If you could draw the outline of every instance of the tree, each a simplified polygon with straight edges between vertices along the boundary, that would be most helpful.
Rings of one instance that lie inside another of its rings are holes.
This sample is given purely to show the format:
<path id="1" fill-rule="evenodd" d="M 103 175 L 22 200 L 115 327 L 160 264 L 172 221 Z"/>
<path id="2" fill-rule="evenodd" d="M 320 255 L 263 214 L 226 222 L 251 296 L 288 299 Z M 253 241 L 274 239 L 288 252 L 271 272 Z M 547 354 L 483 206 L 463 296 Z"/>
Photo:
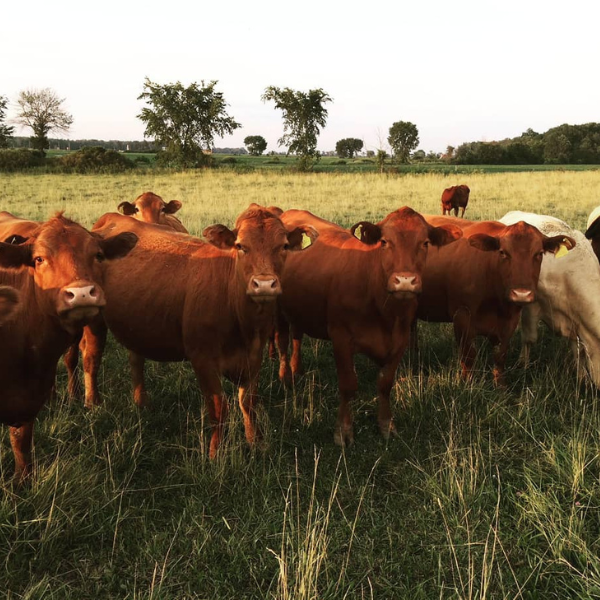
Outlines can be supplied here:
<path id="1" fill-rule="evenodd" d="M 21 91 L 17 100 L 18 112 L 15 120 L 19 125 L 31 128 L 34 135 L 30 138 L 32 147 L 42 152 L 49 147 L 48 134 L 53 131 L 67 132 L 74 121 L 72 115 L 65 111 L 62 105 L 65 99 L 60 99 L 54 91 L 49 88 L 38 90 L 27 90 Z"/>
<path id="2" fill-rule="evenodd" d="M 419 145 L 419 139 L 418 130 L 415 124 L 408 122 L 401 121 L 393 123 L 389 130 L 388 142 L 392 149 L 395 156 L 399 159 L 401 163 L 407 163 L 411 152 Z"/>
<path id="3" fill-rule="evenodd" d="M 9 126 L 4 124 L 5 120 L 5 113 L 8 101 L 7 97 L 0 96 L 0 148 L 7 148 L 9 144 L 8 143 L 9 138 L 12 136 L 14 130 L 14 126 Z"/>
<path id="4" fill-rule="evenodd" d="M 259 135 L 253 136 L 247 136 L 244 140 L 244 144 L 246 145 L 247 149 L 250 154 L 255 156 L 259 156 L 263 154 L 267 147 L 267 142 L 263 137 Z"/>
<path id="5" fill-rule="evenodd" d="M 300 158 L 299 168 L 306 171 L 311 167 L 314 160 L 320 158 L 317 149 L 317 137 L 321 128 L 325 128 L 328 112 L 324 105 L 333 99 L 321 88 L 310 90 L 306 92 L 296 91 L 289 88 L 279 88 L 270 85 L 265 91 L 262 97 L 263 102 L 273 101 L 276 108 L 282 110 L 284 125 L 284 133 L 278 142 L 280 146 L 288 146 L 288 154 L 297 154 Z"/>
<path id="6" fill-rule="evenodd" d="M 363 141 L 357 138 L 346 138 L 339 140 L 336 144 L 336 154 L 341 158 L 354 158 L 355 154 L 361 151 L 363 147 Z"/>
<path id="7" fill-rule="evenodd" d="M 144 90 L 137 100 L 145 100 L 149 106 L 143 108 L 138 117 L 146 126 L 144 137 L 154 138 L 158 146 L 164 148 L 158 158 L 164 164 L 186 168 L 206 164 L 206 157 L 202 149 L 211 150 L 215 136 L 222 137 L 226 134 L 230 134 L 241 125 L 228 115 L 226 109 L 227 105 L 221 92 L 215 90 L 218 81 L 193 83 L 186 88 L 180 83 L 160 85 L 145 78 Z"/>

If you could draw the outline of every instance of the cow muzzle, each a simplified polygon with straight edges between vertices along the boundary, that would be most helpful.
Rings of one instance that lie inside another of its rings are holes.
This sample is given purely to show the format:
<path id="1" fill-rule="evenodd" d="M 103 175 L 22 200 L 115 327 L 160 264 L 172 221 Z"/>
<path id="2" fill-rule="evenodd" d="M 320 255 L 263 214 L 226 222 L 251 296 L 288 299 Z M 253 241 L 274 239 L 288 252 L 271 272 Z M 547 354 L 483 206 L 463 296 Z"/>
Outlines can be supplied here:
<path id="1" fill-rule="evenodd" d="M 87 283 L 79 284 L 75 283 L 64 287 L 59 291 L 58 310 L 59 316 L 65 320 L 75 322 L 86 321 L 98 315 L 100 308 L 104 307 L 106 303 L 103 291 L 99 286 Z"/>
<path id="2" fill-rule="evenodd" d="M 533 290 L 521 288 L 512 288 L 509 293 L 508 298 L 510 302 L 518 304 L 528 304 L 534 302 L 535 298 L 535 294 Z"/>
<path id="3" fill-rule="evenodd" d="M 393 273 L 389 279 L 387 288 L 388 292 L 393 294 L 398 297 L 406 297 L 406 294 L 419 294 L 422 290 L 422 282 L 421 278 L 418 274 L 407 272 Z"/>
<path id="4" fill-rule="evenodd" d="M 256 276 L 251 278 L 247 290 L 247 294 L 254 302 L 261 303 L 274 301 L 282 293 L 281 286 L 278 278 L 274 276 Z"/>

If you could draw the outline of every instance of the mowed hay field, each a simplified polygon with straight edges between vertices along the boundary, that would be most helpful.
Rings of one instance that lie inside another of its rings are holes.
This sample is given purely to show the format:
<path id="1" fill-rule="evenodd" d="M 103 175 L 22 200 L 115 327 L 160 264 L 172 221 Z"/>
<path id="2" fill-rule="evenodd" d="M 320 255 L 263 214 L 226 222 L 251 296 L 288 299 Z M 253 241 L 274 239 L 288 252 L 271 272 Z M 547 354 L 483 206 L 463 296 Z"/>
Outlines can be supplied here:
<path id="1" fill-rule="evenodd" d="M 12 487 L 13 460 L 6 426 L 0 433 L 0 589 L 7 598 L 297 599 L 380 598 L 597 598 L 600 594 L 600 408 L 597 391 L 586 381 L 578 382 L 568 343 L 544 330 L 528 371 L 517 365 L 519 334 L 513 338 L 505 391 L 493 388 L 487 345 L 481 344 L 477 376 L 469 385 L 459 379 L 457 353 L 449 325 L 420 324 L 421 356 L 406 356 L 391 398 L 399 437 L 383 442 L 375 419 L 376 367 L 362 356 L 355 361 L 361 387 L 355 405 L 355 445 L 343 452 L 332 443 L 337 406 L 337 385 L 330 343 L 304 340 L 307 374 L 288 390 L 277 381 L 277 365 L 265 358 L 260 391 L 264 400 L 258 416 L 266 439 L 260 448 L 247 448 L 233 386 L 226 384 L 232 406 L 227 438 L 216 461 L 208 460 L 207 421 L 190 365 L 146 363 L 151 406 L 139 411 L 132 403 L 126 351 L 110 340 L 101 373 L 104 406 L 91 411 L 67 400 L 64 369 L 60 367 L 56 399 L 39 414 L 35 431 L 35 475 L 25 488 Z M 346 175 L 210 172 L 173 174 L 145 173 L 119 176 L 3 175 L 0 179 L 1 208 L 22 217 L 45 219 L 58 209 L 89 227 L 103 213 L 147 190 L 184 203 L 179 216 L 193 234 L 218 221 L 229 225 L 250 202 L 306 209 L 347 226 L 361 220 L 377 220 L 404 204 L 426 213 L 440 213 L 440 192 L 451 184 L 468 183 L 472 192 L 466 216 L 476 219 L 496 218 L 513 209 L 553 214 L 582 230 L 590 210 L 600 202 L 600 171 L 452 175 Z"/>

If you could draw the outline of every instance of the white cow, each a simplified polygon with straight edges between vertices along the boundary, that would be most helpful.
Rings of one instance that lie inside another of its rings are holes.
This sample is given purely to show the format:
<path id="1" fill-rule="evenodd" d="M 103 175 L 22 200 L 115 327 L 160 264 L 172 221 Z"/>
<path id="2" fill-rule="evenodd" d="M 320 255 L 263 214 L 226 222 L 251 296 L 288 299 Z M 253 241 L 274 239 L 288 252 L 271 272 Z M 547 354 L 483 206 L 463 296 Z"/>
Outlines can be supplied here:
<path id="1" fill-rule="evenodd" d="M 585 364 L 595 385 L 600 387 L 600 265 L 592 249 L 591 244 L 580 231 L 574 230 L 564 222 L 554 217 L 518 211 L 510 211 L 500 221 L 508 225 L 522 220 L 536 227 L 546 235 L 559 235 L 563 233 L 576 240 L 576 246 L 566 254 L 557 253 L 558 257 L 552 254 L 546 254 L 543 258 L 536 299 L 533 304 L 524 306 L 521 319 L 522 339 L 521 361 L 527 365 L 531 346 L 537 341 L 539 320 L 543 321 L 556 333 L 570 339 L 580 377 L 585 371 Z"/>

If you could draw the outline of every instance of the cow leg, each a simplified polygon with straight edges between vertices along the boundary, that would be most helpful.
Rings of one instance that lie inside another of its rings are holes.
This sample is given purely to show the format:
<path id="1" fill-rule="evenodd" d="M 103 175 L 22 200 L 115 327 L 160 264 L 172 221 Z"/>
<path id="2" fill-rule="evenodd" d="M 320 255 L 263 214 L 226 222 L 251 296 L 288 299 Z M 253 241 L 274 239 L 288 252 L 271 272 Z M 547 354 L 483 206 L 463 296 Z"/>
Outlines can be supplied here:
<path id="1" fill-rule="evenodd" d="M 293 377 L 303 375 L 305 371 L 302 359 L 302 344 L 303 332 L 293 327 L 292 330 L 292 354 L 290 364 Z"/>
<path id="2" fill-rule="evenodd" d="M 458 206 L 454 206 L 456 207 L 453 207 L 454 215 L 456 217 L 458 217 Z"/>
<path id="3" fill-rule="evenodd" d="M 380 371 L 377 383 L 378 395 L 378 423 L 381 434 L 385 440 L 389 439 L 390 435 L 397 435 L 396 427 L 394 423 L 390 405 L 390 393 L 395 380 L 396 372 L 401 359 L 408 344 L 408 338 L 407 342 L 401 350 L 395 355 L 393 359 L 384 365 Z"/>
<path id="4" fill-rule="evenodd" d="M 495 385 L 499 387 L 506 387 L 505 377 L 504 376 L 506 360 L 510 341 L 510 336 L 500 339 L 498 344 L 494 346 L 493 354 L 494 366 L 493 373 Z"/>
<path id="5" fill-rule="evenodd" d="M 268 350 L 268 356 L 270 360 L 275 360 L 276 358 L 276 344 L 275 340 L 276 334 L 274 331 L 269 337 Z"/>
<path id="6" fill-rule="evenodd" d="M 101 404 L 101 398 L 98 389 L 98 374 L 106 342 L 107 332 L 105 321 L 101 318 L 95 320 L 84 328 L 83 335 L 80 345 L 81 353 L 82 351 L 85 380 L 85 407 L 90 408 Z"/>
<path id="7" fill-rule="evenodd" d="M 453 320 L 455 338 L 459 346 L 459 352 L 462 370 L 462 378 L 465 380 L 471 380 L 473 373 L 473 366 L 475 361 L 476 355 L 475 349 L 473 344 L 474 340 L 474 336 L 469 326 L 470 314 L 463 312 L 457 312 Z"/>
<path id="8" fill-rule="evenodd" d="M 463 206 L 462 208 L 461 206 L 461 218 L 464 218 L 465 208 L 467 208 Z"/>
<path id="9" fill-rule="evenodd" d="M 411 322 L 410 329 L 410 335 L 409 339 L 410 351 L 417 354 L 419 350 L 418 331 L 418 321 L 416 318 Z"/>
<path id="10" fill-rule="evenodd" d="M 258 375 L 258 371 L 251 376 L 247 382 L 240 383 L 238 394 L 238 399 L 240 408 L 243 414 L 246 440 L 251 447 L 256 441 L 261 439 L 261 434 L 257 426 L 256 421 L 255 407 L 259 399 L 257 392 Z"/>
<path id="11" fill-rule="evenodd" d="M 220 376 L 217 365 L 212 361 L 203 356 L 192 359 L 192 364 L 202 393 L 204 398 L 209 418 L 211 430 L 211 436 L 209 454 L 211 460 L 215 458 L 222 439 L 224 434 L 225 423 L 228 415 L 228 403 L 226 398 L 223 393 Z"/>
<path id="12" fill-rule="evenodd" d="M 82 390 L 77 371 L 79 359 L 79 345 L 83 335 L 83 331 L 81 336 L 79 336 L 67 350 L 64 355 L 64 363 L 67 371 L 68 377 L 67 389 L 69 398 L 72 402 L 78 400 L 82 394 Z"/>
<path id="13" fill-rule="evenodd" d="M 277 318 L 277 324 L 275 334 L 275 341 L 277 348 L 280 362 L 279 369 L 279 379 L 287 385 L 292 384 L 292 374 L 289 362 L 289 331 L 290 327 L 287 321 L 279 311 Z"/>
<path id="14" fill-rule="evenodd" d="M 532 304 L 524 306 L 521 313 L 521 339 L 522 345 L 519 360 L 526 368 L 529 363 L 530 353 L 531 347 L 538 341 L 538 325 L 541 313 L 541 306 L 536 302 Z"/>
<path id="15" fill-rule="evenodd" d="M 334 433 L 334 442 L 340 446 L 348 446 L 352 444 L 354 440 L 353 433 L 353 417 L 351 404 L 358 388 L 358 381 L 354 367 L 351 341 L 348 335 L 335 337 L 331 335 L 338 379 L 340 395 L 340 402 L 337 421 Z"/>
<path id="16" fill-rule="evenodd" d="M 148 403 L 148 398 L 145 386 L 144 375 L 144 367 L 145 361 L 144 357 L 131 351 L 129 351 L 128 357 L 131 371 L 132 379 L 134 403 L 140 408 L 146 406 Z"/>
<path id="17" fill-rule="evenodd" d="M 24 423 L 18 427 L 10 427 L 10 440 L 15 460 L 15 470 L 14 479 L 17 484 L 22 484 L 31 473 L 32 463 L 31 450 L 33 435 L 33 429 L 34 421 Z"/>

